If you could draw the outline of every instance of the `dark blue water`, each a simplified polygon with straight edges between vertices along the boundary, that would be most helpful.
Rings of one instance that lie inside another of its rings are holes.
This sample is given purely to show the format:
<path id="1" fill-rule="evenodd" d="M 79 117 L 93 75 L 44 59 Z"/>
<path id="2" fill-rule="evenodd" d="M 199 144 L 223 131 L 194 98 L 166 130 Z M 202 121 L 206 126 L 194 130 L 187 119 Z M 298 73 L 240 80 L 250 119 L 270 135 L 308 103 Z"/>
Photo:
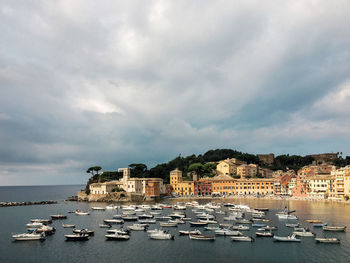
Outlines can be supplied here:
<path id="1" fill-rule="evenodd" d="M 178 229 L 188 229 L 189 225 L 181 225 L 177 228 L 169 228 L 170 232 L 176 235 L 174 241 L 168 240 L 164 241 L 150 240 L 145 232 L 132 231 L 130 240 L 125 242 L 111 241 L 106 241 L 104 237 L 106 230 L 98 227 L 104 218 L 110 218 L 120 211 L 91 211 L 90 216 L 80 216 L 66 213 L 70 210 L 80 209 L 85 210 L 97 205 L 101 206 L 107 204 L 69 202 L 59 201 L 58 205 L 50 205 L 0 208 L 0 262 L 140 262 L 290 262 L 350 262 L 350 237 L 348 233 L 324 233 L 319 229 L 311 229 L 319 236 L 334 236 L 340 238 L 343 243 L 336 245 L 316 244 L 313 238 L 303 238 L 301 243 L 276 243 L 269 239 L 261 238 L 252 243 L 238 242 L 233 242 L 227 237 L 218 237 L 214 242 L 196 241 L 189 240 L 187 236 L 178 236 Z M 309 226 L 305 219 L 317 218 L 335 225 L 350 225 L 350 205 L 300 201 L 289 201 L 290 209 L 296 209 L 302 225 Z M 68 215 L 68 220 L 54 221 L 53 225 L 57 228 L 56 233 L 42 242 L 35 241 L 29 242 L 12 242 L 10 233 L 24 232 L 26 223 L 32 218 L 48 218 L 50 214 L 62 213 Z M 11 196 L 18 196 L 18 201 L 25 200 L 62 200 L 69 196 L 74 195 L 82 186 L 58 186 L 56 187 L 34 187 L 12 188 L 22 192 L 16 194 L 11 192 Z M 274 212 L 284 207 L 285 202 L 273 200 L 238 199 L 231 202 L 246 204 L 255 207 L 266 207 L 270 208 L 267 218 L 271 219 L 270 225 L 277 225 L 280 229 L 275 233 L 279 235 L 287 235 L 292 231 L 284 226 L 285 221 L 278 221 Z M 95 229 L 95 236 L 86 242 L 66 242 L 63 234 L 70 233 L 71 229 L 65 229 L 61 227 L 62 222 L 75 224 L 79 228 Z M 254 236 L 255 229 L 243 233 Z M 3 200 L 14 200 L 6 197 L 4 193 L 0 193 Z M 171 213 L 171 209 L 164 209 L 163 214 Z M 24 198 L 23 193 L 30 193 L 30 198 Z M 159 222 L 155 225 L 151 225 L 150 230 L 159 226 Z M 191 210 L 187 209 L 186 213 L 193 217 Z M 223 222 L 223 215 L 219 215 L 219 222 Z M 37 198 L 34 193 L 38 193 Z"/>

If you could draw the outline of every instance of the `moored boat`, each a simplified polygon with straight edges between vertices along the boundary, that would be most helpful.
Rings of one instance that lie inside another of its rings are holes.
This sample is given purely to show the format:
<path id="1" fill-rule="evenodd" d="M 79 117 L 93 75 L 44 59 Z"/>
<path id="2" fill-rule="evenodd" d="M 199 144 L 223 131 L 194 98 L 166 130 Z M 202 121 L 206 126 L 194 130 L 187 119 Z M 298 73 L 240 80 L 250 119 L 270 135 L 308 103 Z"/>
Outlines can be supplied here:
<path id="1" fill-rule="evenodd" d="M 189 234 L 195 235 L 199 235 L 203 234 L 198 230 L 197 229 L 190 231 L 191 230 L 185 231 L 186 230 L 181 230 L 179 231 L 179 235 L 191 235 Z"/>
<path id="2" fill-rule="evenodd" d="M 325 231 L 341 232 L 345 232 L 346 228 L 346 226 L 324 226 L 321 228 Z"/>
<path id="3" fill-rule="evenodd" d="M 256 237 L 272 237 L 275 235 L 271 232 L 256 232 L 255 235 L 256 233 Z"/>
<path id="4" fill-rule="evenodd" d="M 89 212 L 87 211 L 82 211 L 79 210 L 75 211 L 75 214 L 78 215 L 89 215 Z"/>
<path id="5" fill-rule="evenodd" d="M 149 225 L 143 224 L 133 224 L 133 225 L 126 227 L 130 230 L 137 231 L 146 231 L 146 230 L 148 226 Z"/>
<path id="6" fill-rule="evenodd" d="M 163 232 L 156 232 L 158 233 L 153 233 L 149 234 L 149 236 L 151 239 L 160 240 L 170 240 L 170 239 L 174 240 L 174 236 L 169 233 Z"/>
<path id="7" fill-rule="evenodd" d="M 67 219 L 67 216 L 65 215 L 59 214 L 55 214 L 57 215 L 51 215 L 49 216 L 53 219 L 51 220 Z"/>
<path id="8" fill-rule="evenodd" d="M 253 237 L 245 236 L 232 236 L 231 239 L 233 241 L 249 242 L 253 242 L 254 240 L 254 238 Z"/>
<path id="9" fill-rule="evenodd" d="M 106 240 L 112 240 L 125 241 L 130 239 L 130 236 L 128 235 L 121 235 L 117 233 L 113 233 L 115 234 L 108 234 L 104 236 L 108 239 Z"/>
<path id="10" fill-rule="evenodd" d="M 325 243 L 334 244 L 338 244 L 340 243 L 340 239 L 336 238 L 315 238 L 316 243 Z"/>
<path id="11" fill-rule="evenodd" d="M 242 233 L 238 231 L 227 229 L 218 229 L 220 230 L 215 230 L 215 234 L 217 235 L 226 236 L 242 236 Z"/>
<path id="12" fill-rule="evenodd" d="M 73 229 L 73 233 L 80 234 L 86 234 L 90 236 L 93 236 L 94 235 L 94 231 L 93 230 L 83 229 Z"/>
<path id="13" fill-rule="evenodd" d="M 66 240 L 69 241 L 87 241 L 89 239 L 89 235 L 84 233 L 76 233 L 74 234 L 69 234 L 65 235 Z"/>
<path id="14" fill-rule="evenodd" d="M 280 242 L 301 242 L 301 239 L 297 239 L 295 235 L 294 234 L 290 236 L 275 236 L 273 237 L 275 241 Z"/>
<path id="15" fill-rule="evenodd" d="M 196 240 L 209 241 L 213 241 L 215 240 L 215 236 L 211 236 L 210 234 L 210 236 L 198 235 L 191 235 L 190 233 L 189 238 L 192 240 Z"/>
<path id="16" fill-rule="evenodd" d="M 12 235 L 12 238 L 16 241 L 27 241 L 44 240 L 45 238 L 45 233 L 38 233 L 34 232 L 32 233 L 28 233 L 16 234 Z"/>
<path id="17" fill-rule="evenodd" d="M 293 234 L 297 236 L 306 237 L 314 237 L 314 233 L 313 233 L 309 231 L 293 231 Z"/>
<path id="18" fill-rule="evenodd" d="M 177 227 L 178 224 L 175 222 L 160 222 L 160 226 L 163 227 Z"/>
<path id="19" fill-rule="evenodd" d="M 35 223 L 49 224 L 52 223 L 52 219 L 31 219 L 30 222 Z"/>

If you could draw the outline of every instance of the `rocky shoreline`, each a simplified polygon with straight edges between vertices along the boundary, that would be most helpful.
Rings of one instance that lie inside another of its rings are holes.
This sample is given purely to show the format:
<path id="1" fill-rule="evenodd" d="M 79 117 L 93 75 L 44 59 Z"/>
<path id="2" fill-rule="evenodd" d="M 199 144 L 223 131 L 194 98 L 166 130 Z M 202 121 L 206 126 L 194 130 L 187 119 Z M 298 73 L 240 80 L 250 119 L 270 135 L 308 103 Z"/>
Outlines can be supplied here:
<path id="1" fill-rule="evenodd" d="M 27 201 L 23 202 L 0 202 L 0 207 L 4 207 L 21 206 L 38 205 L 44 205 L 53 204 L 57 204 L 57 201 Z"/>

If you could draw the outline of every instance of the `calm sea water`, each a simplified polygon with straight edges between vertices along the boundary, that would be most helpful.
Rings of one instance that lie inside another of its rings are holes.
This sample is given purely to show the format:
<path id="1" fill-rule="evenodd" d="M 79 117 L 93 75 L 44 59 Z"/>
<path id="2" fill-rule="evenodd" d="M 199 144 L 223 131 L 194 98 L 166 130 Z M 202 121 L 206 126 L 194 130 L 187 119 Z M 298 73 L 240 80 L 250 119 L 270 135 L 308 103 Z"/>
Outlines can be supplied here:
<path id="1" fill-rule="evenodd" d="M 188 224 L 169 229 L 175 236 L 175 240 L 158 241 L 149 239 L 146 233 L 137 231 L 131 233 L 131 239 L 125 242 L 111 241 L 106 241 L 104 237 L 106 230 L 97 227 L 106 218 L 110 218 L 119 211 L 91 211 L 90 216 L 78 216 L 74 214 L 68 214 L 67 211 L 78 209 L 86 210 L 94 206 L 107 205 L 100 203 L 89 203 L 67 202 L 62 201 L 67 197 L 75 194 L 82 186 L 33 186 L 29 187 L 0 187 L 0 201 L 18 201 L 59 200 L 58 204 L 52 205 L 0 208 L 0 262 L 134 262 L 249 262 L 350 262 L 350 233 L 325 233 L 320 229 L 310 229 L 319 236 L 333 236 L 341 239 L 341 245 L 323 244 L 316 244 L 313 238 L 302 238 L 302 243 L 276 243 L 267 238 L 256 239 L 253 243 L 237 242 L 232 242 L 229 237 L 218 237 L 214 242 L 196 241 L 190 240 L 185 236 L 178 236 L 178 230 L 189 228 Z M 300 201 L 289 201 L 290 209 L 297 209 L 296 215 L 300 218 L 299 222 L 304 226 L 311 226 L 304 220 L 317 218 L 326 221 L 331 225 L 350 225 L 350 205 Z M 26 242 L 12 242 L 11 233 L 25 232 L 25 225 L 32 218 L 48 218 L 50 214 L 60 213 L 68 215 L 68 219 L 60 221 L 54 221 L 52 225 L 57 229 L 56 233 L 42 242 L 38 241 Z M 287 235 L 292 231 L 284 226 L 285 221 L 278 221 L 274 213 L 286 205 L 285 201 L 248 199 L 234 200 L 235 203 L 247 204 L 252 207 L 266 207 L 270 209 L 267 218 L 271 220 L 268 224 L 279 226 L 276 235 Z M 79 228 L 87 228 L 95 230 L 95 235 L 86 242 L 66 242 L 63 235 L 72 231 L 61 227 L 62 222 L 75 224 Z M 255 229 L 251 229 L 244 233 L 254 237 Z M 189 217 L 195 217 L 189 208 L 186 212 Z M 161 212 L 165 214 L 171 213 L 171 209 L 166 209 Z M 150 230 L 159 226 L 159 222 L 155 225 L 150 225 Z M 218 215 L 218 221 L 223 222 L 222 215 Z"/>

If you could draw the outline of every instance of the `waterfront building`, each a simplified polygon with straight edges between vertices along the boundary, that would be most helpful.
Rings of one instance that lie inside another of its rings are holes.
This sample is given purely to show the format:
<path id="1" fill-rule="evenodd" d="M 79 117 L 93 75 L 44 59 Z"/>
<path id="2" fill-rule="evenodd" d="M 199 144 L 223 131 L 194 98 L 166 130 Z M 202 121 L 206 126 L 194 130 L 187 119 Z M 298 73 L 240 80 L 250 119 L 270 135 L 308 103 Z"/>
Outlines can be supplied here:
<path id="1" fill-rule="evenodd" d="M 110 182 L 98 183 L 93 183 L 89 185 L 90 194 L 103 197 L 112 192 L 118 187 L 122 188 L 123 184 L 119 181 L 108 181 Z"/>
<path id="2" fill-rule="evenodd" d="M 296 179 L 296 177 L 292 177 L 290 181 L 289 180 L 288 189 L 288 195 L 292 196 L 291 195 L 293 194 L 293 190 L 296 186 L 297 177 Z"/>
<path id="3" fill-rule="evenodd" d="M 305 175 L 304 176 L 304 172 L 300 172 L 300 175 L 297 176 L 296 182 L 296 186 L 292 189 L 292 195 L 295 197 L 308 197 L 309 190 L 308 177 L 310 176 Z M 309 174 L 310 173 L 305 173 L 305 174 Z M 299 172 L 297 173 L 299 174 Z"/>
<path id="4" fill-rule="evenodd" d="M 183 181 L 182 175 L 182 171 L 175 169 L 170 172 L 170 184 L 172 187 L 172 191 L 178 195 L 183 196 L 192 196 L 194 193 L 194 181 Z"/>
<path id="5" fill-rule="evenodd" d="M 197 196 L 210 196 L 212 193 L 212 182 L 207 180 L 199 179 L 201 180 L 195 181 L 194 182 L 194 195 Z"/>
<path id="6" fill-rule="evenodd" d="M 254 179 L 241 179 L 235 180 L 235 194 L 242 195 L 273 195 L 275 191 L 275 180 L 273 179 L 258 178 Z"/>
<path id="7" fill-rule="evenodd" d="M 231 195 L 235 194 L 235 180 L 231 176 L 223 174 L 222 174 L 220 175 L 219 175 L 209 179 L 205 179 L 208 181 L 211 181 L 212 187 L 212 192 L 213 194 L 226 195 Z"/>
<path id="8" fill-rule="evenodd" d="M 154 180 L 152 179 L 145 182 L 145 196 L 148 197 L 155 198 L 160 196 L 161 192 L 161 185 L 159 180 Z"/>
<path id="9" fill-rule="evenodd" d="M 315 198 L 319 198 L 323 199 L 327 198 L 332 190 L 333 184 L 333 179 L 334 177 L 330 175 L 317 175 L 319 176 L 315 176 L 308 178 L 309 188 L 309 194 L 308 192 L 309 197 Z"/>

